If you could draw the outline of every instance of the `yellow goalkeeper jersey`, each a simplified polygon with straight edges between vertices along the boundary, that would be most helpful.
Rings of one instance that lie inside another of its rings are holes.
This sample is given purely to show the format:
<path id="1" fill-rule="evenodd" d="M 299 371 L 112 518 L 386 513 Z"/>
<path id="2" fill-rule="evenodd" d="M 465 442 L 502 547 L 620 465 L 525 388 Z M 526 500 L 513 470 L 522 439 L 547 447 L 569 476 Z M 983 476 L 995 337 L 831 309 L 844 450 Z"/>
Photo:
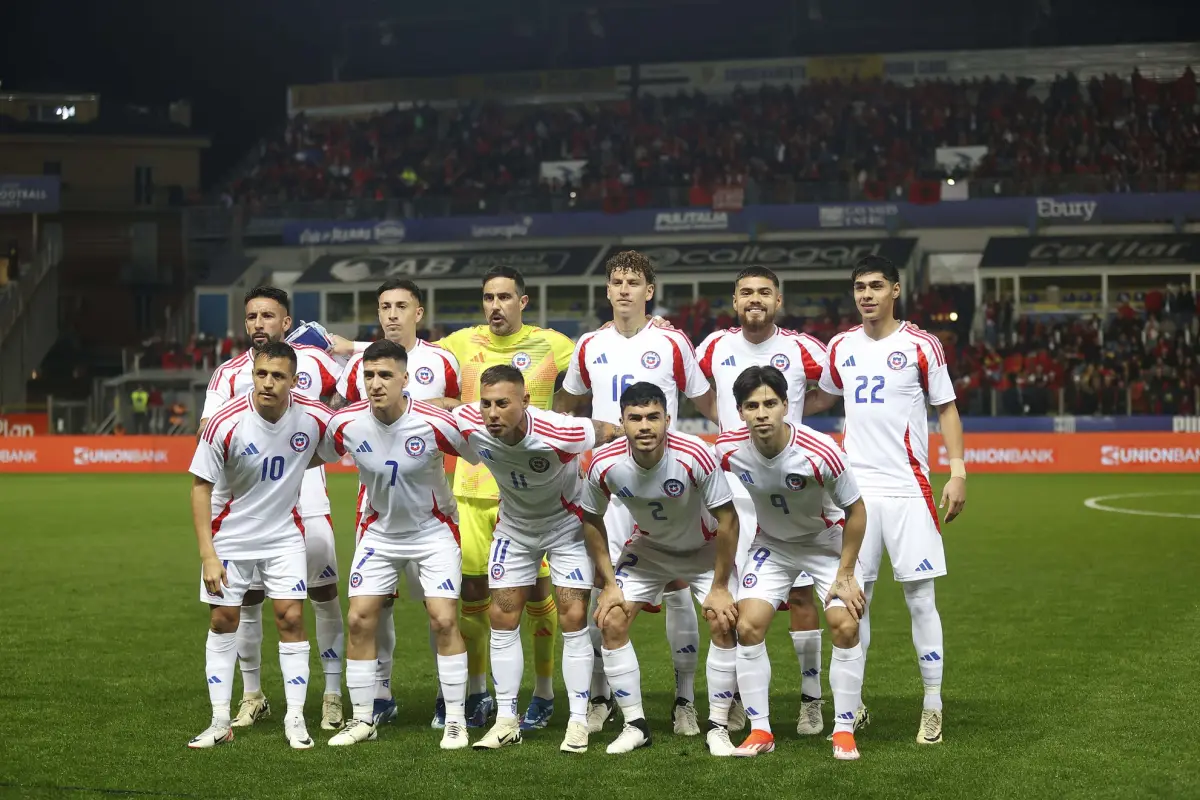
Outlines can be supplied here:
<path id="1" fill-rule="evenodd" d="M 461 372 L 461 400 L 465 403 L 479 403 L 480 378 L 484 370 L 495 365 L 508 364 L 520 369 L 524 376 L 531 405 L 546 410 L 551 410 L 557 376 L 568 368 L 574 349 L 574 341 L 557 331 L 526 325 L 509 336 L 495 336 L 486 324 L 458 330 L 435 343 L 452 353 L 458 360 Z M 455 496 L 499 500 L 498 488 L 491 474 L 483 464 L 471 465 L 460 459 L 455 468 L 453 491 Z"/>

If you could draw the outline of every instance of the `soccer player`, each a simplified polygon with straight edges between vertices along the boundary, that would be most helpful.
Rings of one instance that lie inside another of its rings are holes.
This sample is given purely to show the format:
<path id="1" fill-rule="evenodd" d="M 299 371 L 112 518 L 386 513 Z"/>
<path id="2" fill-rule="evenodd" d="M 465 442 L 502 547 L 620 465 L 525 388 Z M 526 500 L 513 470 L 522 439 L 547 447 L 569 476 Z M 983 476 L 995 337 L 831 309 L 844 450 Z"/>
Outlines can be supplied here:
<path id="1" fill-rule="evenodd" d="M 304 543 L 308 560 L 308 572 L 305 582 L 316 620 L 316 636 L 325 680 L 321 728 L 336 731 L 343 722 L 341 687 L 344 629 L 337 589 L 338 571 L 330 510 L 323 467 L 304 475 L 299 510 L 305 529 Z M 254 356 L 270 343 L 281 341 L 291 326 L 289 299 L 286 292 L 268 285 L 251 289 L 245 296 L 245 330 L 252 343 L 249 350 L 217 368 L 209 384 L 202 415 L 201 430 L 223 404 L 246 393 L 252 384 Z M 261 666 L 263 585 L 256 580 L 245 594 L 238 634 L 237 654 L 243 681 L 243 698 L 233 727 L 248 726 L 270 714 L 269 705 L 261 690 Z M 314 401 L 333 395 L 339 369 L 334 359 L 317 347 L 298 345 L 293 348 L 297 361 L 295 392 Z"/>
<path id="2" fill-rule="evenodd" d="M 496 749 L 523 741 L 516 710 L 524 663 L 519 627 L 522 612 L 545 554 L 550 566 L 564 646 L 562 668 L 570 706 L 570 718 L 560 750 L 569 753 L 586 753 L 588 742 L 586 719 L 593 653 L 586 629 L 587 606 L 594 575 L 583 538 L 580 509 L 577 503 L 581 487 L 580 455 L 616 437 L 618 428 L 606 423 L 583 420 L 532 408 L 521 371 L 509 365 L 495 365 L 484 371 L 480 379 L 480 403 L 460 406 L 453 412 L 469 445 L 496 480 L 500 495 L 499 515 L 489 559 L 491 668 L 496 689 L 497 723 L 474 747 L 478 749 Z"/>
<path id="3" fill-rule="evenodd" d="M 597 450 L 589 469 L 582 498 L 585 538 L 599 578 L 601 591 L 595 615 L 603 637 L 602 656 L 607 677 L 625 720 L 621 734 L 606 748 L 608 753 L 626 753 L 652 743 L 642 706 L 640 669 L 629 635 L 630 625 L 644 603 L 653 602 L 666 586 L 678 580 L 688 585 L 703 609 L 710 626 L 711 641 L 706 668 L 710 710 L 706 745 L 714 756 L 730 756 L 733 750 L 726 725 L 736 686 L 735 611 L 731 590 L 739 524 L 727 482 L 723 478 L 713 449 L 696 437 L 670 432 L 667 400 L 660 386 L 638 381 L 624 390 L 620 399 L 625 437 Z M 615 569 L 610 559 L 603 516 L 613 495 L 621 497 L 635 522 L 634 533 L 622 550 Z"/>
<path id="4" fill-rule="evenodd" d="M 861 554 L 867 607 L 858 626 L 864 655 L 870 644 L 869 608 L 883 548 L 887 548 L 896 581 L 901 582 L 912 623 L 912 635 L 925 692 L 917 743 L 934 745 L 942 741 L 943 630 L 935 602 L 934 579 L 947 571 L 938 512 L 929 480 L 927 404 L 935 406 L 952 473 L 942 492 L 940 504 L 948 524 L 960 514 L 967 499 L 962 427 L 942 346 L 936 337 L 894 317 L 895 303 L 900 296 L 899 271 L 887 258 L 868 256 L 858 261 L 852 273 L 852 287 L 862 324 L 832 338 L 818 391 L 809 395 L 804 412 L 824 411 L 844 396 L 846 421 L 844 444 L 868 510 L 868 524 Z"/>
<path id="5" fill-rule="evenodd" d="M 480 397 L 480 377 L 488 367 L 506 363 L 522 372 L 532 407 L 550 410 L 559 375 L 567 369 L 574 343 L 561 333 L 524 324 L 523 312 L 528 303 L 524 280 L 518 271 L 506 266 L 494 266 L 482 277 L 483 309 L 488 324 L 455 331 L 437 343 L 455 355 L 462 369 L 461 402 L 476 403 Z M 469 671 L 468 722 L 474 727 L 483 727 L 496 708 L 485 683 L 488 660 L 490 595 L 488 585 L 488 562 L 497 520 L 499 497 L 497 483 L 485 466 L 459 462 L 455 468 L 454 491 L 460 511 L 463 560 L 463 599 L 460 625 L 468 647 Z M 534 640 L 535 690 L 521 722 L 522 730 L 544 729 L 552 714 L 555 635 L 558 621 L 548 565 L 544 564 L 525 610 Z"/>
<path id="6" fill-rule="evenodd" d="M 666 413 L 673 423 L 677 416 L 678 392 L 683 392 L 707 418 L 716 420 L 716 401 L 711 387 L 701 372 L 691 342 L 680 330 L 652 325 L 646 309 L 655 296 L 656 278 L 653 264 L 645 255 L 631 250 L 618 253 L 606 262 L 607 295 L 613 310 L 613 326 L 580 336 L 555 404 L 557 410 L 575 414 L 591 395 L 591 417 L 616 425 L 621 421 L 620 395 L 631 384 L 643 381 L 659 386 L 666 398 Z M 675 734 L 700 735 L 694 700 L 694 679 L 698 660 L 699 634 L 695 609 L 687 586 L 670 586 L 663 596 L 668 640 L 675 668 L 677 698 L 671 714 Z M 588 731 L 598 733 L 615 712 L 601 659 L 596 658 L 590 692 Z M 619 498 L 608 505 L 605 523 L 613 565 L 633 530 L 632 519 Z M 601 649 L 601 634 L 594 623 L 590 626 L 595 652 Z"/>
<path id="7" fill-rule="evenodd" d="M 416 329 L 424 316 L 423 297 L 417 285 L 408 279 L 392 278 L 382 283 L 377 290 L 378 321 L 386 339 L 404 347 L 408 355 L 407 369 L 410 378 L 405 391 L 413 400 L 432 401 L 442 397 L 457 398 L 459 394 L 459 367 L 457 359 L 448 351 L 418 338 Z M 393 612 L 394 598 L 387 598 L 381 612 L 377 629 L 377 669 L 374 720 L 377 724 L 394 720 L 396 716 L 396 704 L 391 694 L 390 683 L 396 639 Z M 337 382 L 337 393 L 348 404 L 368 398 L 362 366 L 364 354 L 360 351 L 350 357 Z M 409 562 L 406 572 L 411 597 L 420 600 L 420 581 L 415 562 Z M 431 725 L 437 730 L 445 726 L 445 704 L 439 690 Z M 365 504 L 364 487 L 360 487 L 357 510 L 360 516 Z M 437 651 L 436 636 L 430 628 L 430 646 L 436 658 Z M 344 404 L 335 398 L 333 408 Z"/>
<path id="8" fill-rule="evenodd" d="M 784 303 L 779 280 L 773 271 L 758 265 L 742 269 L 735 281 L 732 300 L 740 327 L 713 332 L 698 348 L 700 369 L 716 388 L 721 433 L 746 429 L 733 394 L 736 380 L 748 367 L 774 366 L 787 380 L 788 422 L 800 425 L 808 381 L 818 382 L 826 356 L 825 346 L 811 335 L 778 328 L 774 318 Z M 822 641 L 817 610 L 813 600 L 812 578 L 802 570 L 787 600 L 790 607 L 790 634 L 801 673 L 801 704 L 796 733 L 803 735 L 817 735 L 823 730 L 821 668 Z M 727 475 L 738 511 L 740 530 L 737 567 L 739 574 L 744 574 L 757 526 L 755 506 L 747 489 L 735 475 Z M 736 730 L 742 726 L 732 721 L 729 729 Z"/>
<path id="9" fill-rule="evenodd" d="M 474 459 L 450 413 L 404 395 L 408 381 L 407 354 L 401 345 L 384 339 L 367 347 L 362 360 L 362 371 L 369 400 L 352 404 L 334 414 L 319 452 L 329 462 L 349 453 L 357 465 L 361 485 L 366 488 L 366 503 L 350 577 L 349 644 L 346 673 L 354 716 L 328 743 L 334 747 L 375 739 L 376 629 L 380 613 L 397 586 L 400 571 L 407 562 L 417 563 L 430 625 L 436 637 L 439 680 L 447 709 L 441 749 L 460 749 L 469 745 L 465 713 L 467 669 L 466 649 L 456 622 L 461 581 L 461 555 L 458 543 L 457 509 L 445 477 L 443 455 Z"/>
<path id="10" fill-rule="evenodd" d="M 858 642 L 857 619 L 866 603 L 859 584 L 858 555 L 868 518 L 847 457 L 831 438 L 790 420 L 789 382 L 776 366 L 748 366 L 733 383 L 732 392 L 746 427 L 719 435 L 715 446 L 723 470 L 745 485 L 756 511 L 757 530 L 750 559 L 741 574 L 737 607 L 737 681 L 753 729 L 734 756 L 755 756 L 775 749 L 769 719 L 770 664 L 764 639 L 779 602 L 785 599 L 801 572 L 812 577 L 825 604 L 825 613 L 833 641 L 833 657 L 829 677 L 835 705 L 834 757 L 845 761 L 859 758 L 854 739 L 855 714 L 860 704 L 865 660 Z M 836 510 L 829 512 L 829 499 Z"/>
<path id="11" fill-rule="evenodd" d="M 191 500 L 193 522 L 202 561 L 200 600 L 210 606 L 210 626 L 206 648 L 206 674 L 212 709 L 212 724 L 188 743 L 189 748 L 204 749 L 233 740 L 230 707 L 239 622 L 243 601 L 253 582 L 261 581 L 273 604 L 279 635 L 279 656 L 287 704 L 284 731 L 291 748 L 312 748 L 303 715 L 309 672 L 309 649 L 303 616 L 307 574 L 304 522 L 297 508 L 306 469 L 316 462 L 317 444 L 326 431 L 331 410 L 292 391 L 297 384 L 297 353 L 283 342 L 265 342 L 257 347 L 252 369 L 252 390 L 242 393 L 213 412 L 202 430 L 189 471 L 194 477 Z"/>

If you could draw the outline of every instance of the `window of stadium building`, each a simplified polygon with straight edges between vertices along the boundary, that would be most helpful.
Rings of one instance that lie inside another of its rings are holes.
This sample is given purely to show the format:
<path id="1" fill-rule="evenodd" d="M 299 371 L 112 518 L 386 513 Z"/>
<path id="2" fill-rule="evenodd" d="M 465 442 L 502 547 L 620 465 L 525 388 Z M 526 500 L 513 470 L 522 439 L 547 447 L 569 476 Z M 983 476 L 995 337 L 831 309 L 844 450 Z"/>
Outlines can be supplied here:
<path id="1" fill-rule="evenodd" d="M 355 308 L 355 297 L 353 293 L 347 292 L 331 292 L 326 294 L 325 301 L 326 305 L 324 319 L 330 323 L 347 323 L 356 321 Z"/>
<path id="2" fill-rule="evenodd" d="M 1085 275 L 1055 276 L 1020 276 L 1020 309 L 1024 313 L 1098 313 L 1102 306 L 1102 280 L 1098 274 Z"/>

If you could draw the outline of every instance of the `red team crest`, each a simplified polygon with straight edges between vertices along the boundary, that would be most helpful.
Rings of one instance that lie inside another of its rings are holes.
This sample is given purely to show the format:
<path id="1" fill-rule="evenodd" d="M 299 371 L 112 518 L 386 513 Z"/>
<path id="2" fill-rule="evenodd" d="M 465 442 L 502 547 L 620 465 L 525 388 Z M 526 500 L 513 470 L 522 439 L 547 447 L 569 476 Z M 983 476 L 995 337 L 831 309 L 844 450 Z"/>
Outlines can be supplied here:
<path id="1" fill-rule="evenodd" d="M 300 453 L 306 450 L 310 443 L 309 436 L 303 432 L 298 432 L 293 435 L 290 441 L 290 445 L 295 452 Z"/>
<path id="2" fill-rule="evenodd" d="M 424 366 L 417 369 L 414 374 L 415 380 L 422 385 L 428 385 L 432 383 L 435 376 L 433 370 Z"/>
<path id="3" fill-rule="evenodd" d="M 894 370 L 897 371 L 904 369 L 907 365 L 907 357 L 903 352 L 895 351 L 888 356 L 887 362 L 889 367 Z"/>
<path id="4" fill-rule="evenodd" d="M 410 456 L 415 458 L 424 454 L 426 450 L 426 442 L 420 437 L 414 436 L 405 441 L 405 452 Z"/>
<path id="5" fill-rule="evenodd" d="M 681 496 L 685 489 L 683 482 L 677 479 L 672 478 L 667 480 L 663 484 L 663 490 L 669 497 L 676 498 Z"/>
<path id="6" fill-rule="evenodd" d="M 771 360 L 771 365 L 775 368 L 782 372 L 787 371 L 790 366 L 790 360 L 784 353 L 776 353 Z"/>
<path id="7" fill-rule="evenodd" d="M 312 377 L 306 372 L 297 372 L 297 388 L 302 391 L 306 391 L 310 389 L 312 385 Z"/>
<path id="8" fill-rule="evenodd" d="M 641 363 L 644 368 L 649 369 L 656 369 L 661 363 L 661 358 L 657 352 L 651 351 L 646 351 L 641 358 Z"/>
<path id="9" fill-rule="evenodd" d="M 532 361 L 531 357 L 526 352 L 518 352 L 513 357 L 511 363 L 513 367 L 523 371 L 531 365 Z"/>

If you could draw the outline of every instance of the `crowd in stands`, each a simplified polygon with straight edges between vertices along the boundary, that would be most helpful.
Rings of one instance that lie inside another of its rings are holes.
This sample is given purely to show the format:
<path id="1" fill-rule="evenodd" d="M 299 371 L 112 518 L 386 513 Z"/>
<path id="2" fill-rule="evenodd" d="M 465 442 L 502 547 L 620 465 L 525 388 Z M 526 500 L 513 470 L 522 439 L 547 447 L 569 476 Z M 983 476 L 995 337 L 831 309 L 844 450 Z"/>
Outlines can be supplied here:
<path id="1" fill-rule="evenodd" d="M 938 146 L 986 145 L 990 150 L 973 177 L 1003 179 L 1006 193 L 1050 192 L 1061 178 L 1091 177 L 1093 191 L 1195 188 L 1200 175 L 1200 131 L 1197 126 L 1196 77 L 1189 67 L 1179 79 L 1158 84 L 1134 72 L 1127 80 L 1113 74 L 1083 83 L 1070 74 L 1042 87 L 1029 80 L 930 81 L 908 86 L 872 80 L 738 91 L 728 98 L 693 94 L 586 105 L 510 108 L 478 103 L 444 111 L 425 106 L 352 119 L 293 117 L 280 138 L 261 144 L 255 166 L 228 186 L 226 201 L 256 204 L 292 201 L 439 199 L 442 203 L 405 205 L 409 213 L 495 210 L 495 197 L 542 199 L 558 210 L 574 206 L 618 211 L 630 207 L 672 205 L 712 206 L 714 189 L 731 184 L 744 189 L 744 203 L 896 198 L 934 176 L 933 154 Z M 542 161 L 587 160 L 578 181 L 542 178 Z"/>

